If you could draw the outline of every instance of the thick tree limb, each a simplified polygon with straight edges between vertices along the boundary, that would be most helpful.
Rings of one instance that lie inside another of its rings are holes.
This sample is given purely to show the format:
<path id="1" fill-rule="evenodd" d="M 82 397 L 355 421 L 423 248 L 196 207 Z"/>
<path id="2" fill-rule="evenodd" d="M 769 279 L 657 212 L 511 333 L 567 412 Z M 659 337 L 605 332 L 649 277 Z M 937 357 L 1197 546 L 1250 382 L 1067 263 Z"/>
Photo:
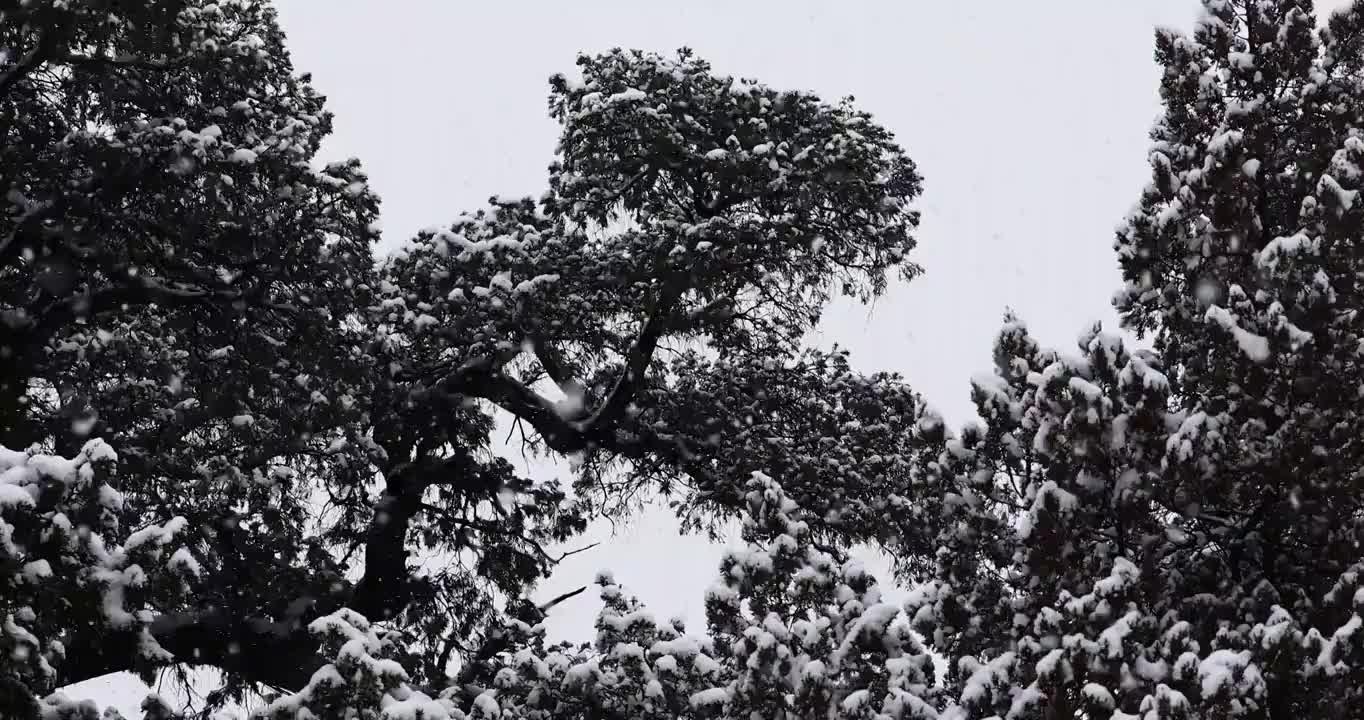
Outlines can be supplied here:
<path id="1" fill-rule="evenodd" d="M 315 671 L 328 661 L 318 653 L 319 646 L 301 623 L 283 623 L 261 618 L 235 618 L 223 609 L 198 612 L 166 614 L 153 621 L 149 631 L 160 646 L 175 656 L 176 660 L 193 665 L 209 665 L 238 674 L 249 680 L 274 686 L 295 689 L 304 687 Z M 129 630 L 104 635 L 77 653 L 71 653 L 58 668 L 63 685 L 111 673 L 134 669 L 142 642 L 140 633 Z"/>
<path id="2" fill-rule="evenodd" d="M 682 438 L 660 436 L 644 428 L 633 428 L 627 433 L 618 432 L 619 417 L 612 418 L 612 423 L 587 421 L 581 422 L 568 421 L 561 417 L 550 402 L 517 380 L 498 370 L 493 370 L 490 361 L 483 360 L 465 364 L 440 379 L 434 389 L 446 393 L 486 399 L 533 427 L 550 449 L 565 454 L 581 451 L 591 446 L 599 447 L 631 460 L 642 460 L 651 455 L 666 459 L 694 479 L 703 490 L 710 491 L 719 486 L 715 477 Z M 614 394 L 622 405 L 632 399 L 634 390 L 633 385 Z M 634 353 L 635 358 L 644 358 L 643 353 Z"/>
<path id="3" fill-rule="evenodd" d="M 677 332 L 682 333 L 693 332 L 701 328 L 704 323 L 725 320 L 734 317 L 734 299 L 726 296 L 711 301 L 701 307 L 680 316 L 674 317 L 667 328 L 667 332 Z"/>
<path id="4" fill-rule="evenodd" d="M 561 387 L 573 380 L 572 373 L 565 365 L 562 357 L 548 341 L 542 338 L 534 337 L 531 342 L 532 349 L 537 359 L 549 378 Z"/>
<path id="5" fill-rule="evenodd" d="M 437 461 L 431 460 L 405 465 L 391 472 L 366 543 L 366 565 L 364 575 L 351 592 L 323 598 L 299 598 L 283 620 L 236 616 L 228 608 L 166 614 L 154 620 L 150 628 L 151 634 L 179 662 L 217 667 L 256 682 L 289 689 L 303 688 L 316 670 L 329 661 L 318 653 L 318 642 L 306 630 L 310 620 L 345 606 L 378 621 L 400 612 L 409 600 L 406 535 L 412 518 L 420 508 L 421 493 L 435 481 L 468 468 L 469 458 L 458 456 Z M 75 654 L 60 668 L 65 684 L 135 667 L 141 646 L 141 637 L 133 631 L 116 631 L 90 643 L 92 651 Z"/>
<path id="6" fill-rule="evenodd" d="M 165 306 L 185 306 L 199 304 L 229 304 L 242 301 L 263 306 L 279 312 L 297 314 L 300 308 L 285 303 L 263 302 L 237 289 L 221 289 L 168 285 L 158 280 L 141 276 L 130 276 L 127 282 L 81 293 L 62 299 L 36 314 L 26 330 L 25 345 L 39 347 L 60 328 L 80 317 L 89 317 L 128 306 L 141 306 L 155 304 Z"/>
<path id="7" fill-rule="evenodd" d="M 668 279 L 655 297 L 643 326 L 627 354 L 624 368 L 604 401 L 586 419 L 570 421 L 560 416 L 552 403 L 519 381 L 505 374 L 495 361 L 486 358 L 468 362 L 440 378 L 435 385 L 438 391 L 481 398 L 492 401 L 516 417 L 531 424 L 554 451 L 568 453 L 583 449 L 591 437 L 602 435 L 604 430 L 617 422 L 637 394 L 660 341 L 678 322 L 674 316 L 677 304 L 686 289 L 685 275 L 674 275 Z M 532 347 L 538 360 L 555 382 L 562 384 L 573 379 L 552 349 L 540 339 L 532 339 Z M 702 310 L 709 313 L 725 304 L 717 300 Z"/>
<path id="8" fill-rule="evenodd" d="M 46 62 L 51 54 L 55 51 L 59 41 L 59 34 L 55 28 L 49 27 L 41 31 L 35 44 L 14 66 L 0 76 L 0 97 L 4 96 L 13 86 L 17 84 L 32 71 Z"/>
<path id="9" fill-rule="evenodd" d="M 407 534 L 412 519 L 423 507 L 421 498 L 427 488 L 452 474 L 468 473 L 472 467 L 472 459 L 462 454 L 439 460 L 425 458 L 399 467 L 387 474 L 385 490 L 379 501 L 365 545 L 365 570 L 348 604 L 350 608 L 375 621 L 390 618 L 405 607 L 410 597 Z"/>
<path id="10" fill-rule="evenodd" d="M 14 244 L 21 233 L 35 226 L 40 226 L 41 222 L 52 214 L 55 204 L 48 202 L 31 203 L 20 216 L 13 221 L 13 225 L 9 232 L 0 240 L 0 260 L 8 260 L 11 253 L 18 253 L 19 247 Z"/>
<path id="11" fill-rule="evenodd" d="M 581 594 L 587 590 L 587 586 L 582 586 L 574 590 L 564 593 L 541 605 L 538 608 L 541 613 L 546 612 L 561 603 L 576 596 Z"/>
<path id="12" fill-rule="evenodd" d="M 674 308 L 684 289 L 684 284 L 678 279 L 672 279 L 664 286 L 627 357 L 625 367 L 605 401 L 582 423 L 583 429 L 598 428 L 613 424 L 623 413 L 633 399 L 643 380 L 658 344 L 670 324 Z"/>
<path id="13" fill-rule="evenodd" d="M 604 198 L 599 201 L 603 206 L 609 206 L 617 201 L 629 190 L 651 174 L 653 171 L 652 167 L 646 164 L 641 169 L 614 191 Z"/>
<path id="14" fill-rule="evenodd" d="M 586 447 L 586 438 L 579 428 L 560 417 L 552 403 L 519 381 L 505 374 L 486 358 L 464 364 L 435 382 L 435 390 L 442 393 L 487 399 L 522 420 L 531 424 L 551 448 L 560 453 L 576 452 Z"/>

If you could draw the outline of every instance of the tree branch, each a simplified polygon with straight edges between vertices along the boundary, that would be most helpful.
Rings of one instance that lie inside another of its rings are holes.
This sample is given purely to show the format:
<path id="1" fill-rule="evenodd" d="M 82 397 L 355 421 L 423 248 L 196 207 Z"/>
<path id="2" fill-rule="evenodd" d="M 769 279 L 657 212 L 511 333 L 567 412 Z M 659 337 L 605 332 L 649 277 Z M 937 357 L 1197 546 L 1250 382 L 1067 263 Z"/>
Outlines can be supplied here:
<path id="1" fill-rule="evenodd" d="M 538 606 L 539 611 L 544 613 L 561 603 L 576 596 L 581 594 L 587 590 L 587 586 L 582 586 L 574 590 L 560 595 L 545 603 Z"/>
<path id="2" fill-rule="evenodd" d="M 608 206 L 620 199 L 628 190 L 650 174 L 652 171 L 652 167 L 646 164 L 635 174 L 609 195 L 600 201 L 603 206 Z"/>
<path id="3" fill-rule="evenodd" d="M 585 447 L 586 441 L 582 431 L 560 417 L 550 402 L 514 378 L 507 375 L 487 357 L 465 363 L 436 382 L 434 389 L 442 393 L 482 398 L 491 401 L 516 417 L 530 423 L 552 449 L 565 454 L 578 451 Z"/>
<path id="4" fill-rule="evenodd" d="M 672 332 L 692 332 L 700 328 L 704 322 L 723 320 L 734 317 L 734 299 L 728 296 L 724 296 L 711 301 L 705 305 L 690 312 L 683 316 L 674 318 L 666 330 Z"/>
<path id="5" fill-rule="evenodd" d="M 473 464 L 471 458 L 461 454 L 435 461 L 424 457 L 413 463 L 400 465 L 386 474 L 386 488 L 375 509 L 374 518 L 365 541 L 365 570 L 348 603 L 350 608 L 373 620 L 388 619 L 403 609 L 410 598 L 407 535 L 411 520 L 422 507 L 421 498 L 425 491 L 441 477 L 453 473 L 469 473 Z"/>
<path id="6" fill-rule="evenodd" d="M 61 326 L 80 317 L 88 317 L 125 306 L 157 304 L 169 306 L 180 306 L 204 303 L 228 303 L 251 300 L 250 296 L 238 289 L 214 289 L 189 286 L 171 286 L 141 275 L 130 276 L 127 282 L 81 293 L 56 302 L 37 314 L 38 319 L 28 327 L 29 345 L 40 345 Z M 277 311 L 293 314 L 300 312 L 297 307 L 282 303 L 264 302 L 259 304 Z"/>
<path id="7" fill-rule="evenodd" d="M 14 225 L 6 235 L 0 239 L 0 261 L 4 261 L 10 252 L 17 252 L 18 248 L 13 244 L 21 233 L 31 226 L 39 223 L 46 218 L 55 206 L 52 202 L 39 202 L 30 204 L 18 218 L 14 220 Z"/>
<path id="8" fill-rule="evenodd" d="M 176 69 L 189 66 L 189 58 L 180 58 L 173 60 L 159 60 L 133 56 L 112 57 L 67 53 L 53 58 L 54 61 L 79 66 L 88 66 L 95 65 L 108 67 L 129 68 L 164 71 Z"/>
<path id="9" fill-rule="evenodd" d="M 600 542 L 594 542 L 587 545 L 570 551 L 566 551 L 560 554 L 558 558 L 555 559 L 555 563 L 560 562 L 568 557 L 588 551 L 600 545 Z"/>
<path id="10" fill-rule="evenodd" d="M 674 276 L 665 283 L 659 294 L 639 335 L 629 351 L 625 367 L 605 401 L 580 425 L 585 429 L 598 429 L 614 423 L 633 399 L 643 379 L 659 342 L 670 324 L 673 310 L 685 287 L 681 276 Z"/>
<path id="11" fill-rule="evenodd" d="M 41 31 L 33 48 L 27 53 L 11 68 L 0 76 L 0 96 L 4 96 L 15 85 L 36 68 L 46 62 L 48 58 L 56 49 L 59 35 L 50 27 Z"/>
<path id="12" fill-rule="evenodd" d="M 303 688 L 316 670 L 328 661 L 318 653 L 319 646 L 301 621 L 284 623 L 262 618 L 236 618 L 223 609 L 162 615 L 152 622 L 149 631 L 162 648 L 174 655 L 176 661 L 194 665 L 210 665 L 239 675 L 251 681 L 292 689 Z M 58 667 L 62 684 L 69 684 L 111 673 L 133 669 L 141 651 L 142 638 L 139 631 L 120 630 L 98 638 L 78 652 L 70 654 Z"/>
<path id="13" fill-rule="evenodd" d="M 552 381 L 561 386 L 566 384 L 573 380 L 573 376 L 564 363 L 561 355 L 544 339 L 537 336 L 531 339 L 532 349 L 538 361 Z"/>

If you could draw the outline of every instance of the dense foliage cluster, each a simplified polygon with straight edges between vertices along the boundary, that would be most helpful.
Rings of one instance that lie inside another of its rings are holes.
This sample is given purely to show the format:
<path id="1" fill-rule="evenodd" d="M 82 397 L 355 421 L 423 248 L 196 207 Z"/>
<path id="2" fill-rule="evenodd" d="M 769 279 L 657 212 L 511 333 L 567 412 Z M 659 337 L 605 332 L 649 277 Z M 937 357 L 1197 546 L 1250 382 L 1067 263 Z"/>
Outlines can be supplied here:
<path id="1" fill-rule="evenodd" d="M 331 120 L 305 75 L 295 75 L 272 10 L 259 1 L 0 2 L 0 676 L 0 717 L 95 718 L 98 710 L 52 691 L 107 672 L 205 665 L 224 671 L 209 708 L 259 692 L 264 718 L 787 718 L 987 720 L 1357 717 L 1364 706 L 1364 384 L 1364 251 L 1364 1 L 1319 23 L 1308 0 L 1208 0 L 1192 34 L 1157 33 L 1164 113 L 1153 132 L 1152 179 L 1114 243 L 1125 284 L 1114 298 L 1126 329 L 1152 338 L 1150 351 L 1096 326 L 1070 352 L 1043 348 L 1009 315 L 987 371 L 971 381 L 979 421 L 953 431 L 897 375 L 857 373 L 844 352 L 805 349 L 801 342 L 835 294 L 867 299 L 920 269 L 910 261 L 920 176 L 890 133 L 852 105 L 718 74 L 687 50 L 670 57 L 620 50 L 579 58 L 577 75 L 551 78 L 549 107 L 561 137 L 542 197 L 496 199 L 375 262 L 378 205 L 357 162 L 316 162 Z M 704 631 L 658 620 L 604 574 L 594 644 L 550 644 L 529 593 L 591 519 L 666 495 L 693 529 L 739 522 L 744 545 L 726 554 L 707 599 Z M 496 424 L 518 426 L 531 449 L 574 459 L 569 483 L 524 478 L 492 450 Z M 893 603 L 849 550 L 866 542 L 888 553 L 908 594 Z M 168 720 L 176 711 L 152 698 L 145 716 Z"/>

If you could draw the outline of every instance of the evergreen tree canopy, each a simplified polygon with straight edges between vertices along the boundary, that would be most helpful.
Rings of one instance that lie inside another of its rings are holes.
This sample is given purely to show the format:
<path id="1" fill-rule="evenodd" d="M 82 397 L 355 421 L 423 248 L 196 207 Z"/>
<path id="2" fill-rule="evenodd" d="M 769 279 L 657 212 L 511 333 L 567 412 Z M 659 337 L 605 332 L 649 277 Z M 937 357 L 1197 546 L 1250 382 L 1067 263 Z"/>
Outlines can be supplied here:
<path id="1" fill-rule="evenodd" d="M 892 270 L 908 278 L 919 176 L 887 131 L 851 105 L 717 75 L 687 50 L 672 58 L 622 50 L 580 59 L 581 80 L 551 79 L 551 111 L 563 133 L 542 198 L 493 201 L 376 265 L 370 255 L 377 205 L 356 162 L 319 166 L 314 155 L 331 125 L 322 100 L 291 67 L 273 12 L 262 2 L 152 2 L 134 6 L 46 2 L 3 8 L 4 223 L 4 445 L 12 449 L 4 487 L 4 652 L 25 662 L 3 671 L 5 713 L 21 716 L 74 710 L 33 704 L 55 686 L 117 670 L 151 672 L 171 664 L 210 665 L 228 673 L 217 702 L 259 686 L 300 690 L 331 660 L 327 619 L 383 636 L 417 680 L 438 688 L 506 645 L 505 617 L 536 618 L 524 597 L 593 514 L 621 511 L 651 493 L 678 493 L 680 510 L 701 527 L 738 514 L 751 472 L 800 467 L 792 492 L 823 496 L 822 537 L 873 538 L 862 518 L 887 502 L 866 488 L 848 449 L 839 463 L 823 457 L 845 425 L 868 445 L 906 444 L 903 419 L 920 411 L 917 399 L 892 376 L 855 374 L 843 354 L 808 354 L 798 344 L 834 292 L 867 298 L 883 290 Z M 574 487 L 520 477 L 490 449 L 496 411 L 524 425 L 540 449 L 579 459 Z M 448 558 L 434 570 L 416 571 L 422 557 Z"/>

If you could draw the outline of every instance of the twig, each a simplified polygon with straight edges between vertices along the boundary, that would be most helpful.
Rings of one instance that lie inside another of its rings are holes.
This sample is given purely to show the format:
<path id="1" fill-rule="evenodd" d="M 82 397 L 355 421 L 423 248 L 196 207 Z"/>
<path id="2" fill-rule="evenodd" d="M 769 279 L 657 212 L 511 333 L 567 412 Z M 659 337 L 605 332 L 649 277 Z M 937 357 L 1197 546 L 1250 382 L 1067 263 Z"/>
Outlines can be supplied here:
<path id="1" fill-rule="evenodd" d="M 566 558 L 592 549 L 600 545 L 600 542 L 594 542 L 582 547 L 571 551 L 567 551 L 561 554 L 554 562 L 558 563 Z"/>

